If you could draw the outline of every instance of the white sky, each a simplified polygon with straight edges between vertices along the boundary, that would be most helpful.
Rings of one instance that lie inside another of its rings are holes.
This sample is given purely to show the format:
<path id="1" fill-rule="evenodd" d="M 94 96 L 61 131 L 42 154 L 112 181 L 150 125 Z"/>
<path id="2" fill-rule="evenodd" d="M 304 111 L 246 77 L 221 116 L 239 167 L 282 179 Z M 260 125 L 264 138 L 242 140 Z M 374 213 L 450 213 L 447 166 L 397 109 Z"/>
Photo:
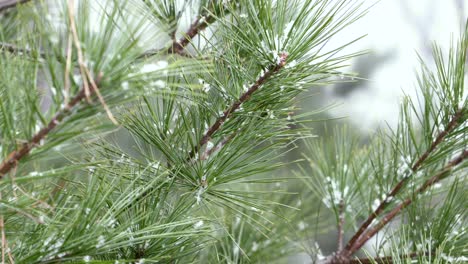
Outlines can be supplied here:
<path id="1" fill-rule="evenodd" d="M 351 93 L 349 97 L 341 99 L 342 105 L 332 110 L 333 115 L 340 116 L 347 116 L 351 122 L 356 124 L 365 131 L 374 129 L 378 125 L 385 121 L 392 126 L 396 125 L 398 114 L 399 103 L 403 94 L 415 95 L 415 71 L 420 65 L 416 55 L 416 51 L 430 63 L 430 46 L 432 41 L 437 41 L 445 51 L 449 49 L 451 36 L 456 40 L 460 34 L 462 21 L 466 21 L 468 13 L 468 1 L 464 6 L 464 10 L 457 8 L 456 1 L 463 4 L 463 0 L 380 0 L 372 7 L 367 15 L 352 26 L 352 30 L 347 30 L 345 38 L 351 39 L 359 35 L 369 35 L 351 48 L 356 51 L 366 49 L 370 49 L 378 54 L 384 54 L 392 51 L 392 57 L 388 60 L 370 76 L 370 80 L 366 84 L 367 89 L 361 89 Z M 364 1 L 367 3 L 374 3 L 377 1 Z M 336 41 L 344 41 L 341 37 Z M 337 98 L 328 98 L 333 101 Z M 332 96 L 331 92 L 327 95 Z"/>

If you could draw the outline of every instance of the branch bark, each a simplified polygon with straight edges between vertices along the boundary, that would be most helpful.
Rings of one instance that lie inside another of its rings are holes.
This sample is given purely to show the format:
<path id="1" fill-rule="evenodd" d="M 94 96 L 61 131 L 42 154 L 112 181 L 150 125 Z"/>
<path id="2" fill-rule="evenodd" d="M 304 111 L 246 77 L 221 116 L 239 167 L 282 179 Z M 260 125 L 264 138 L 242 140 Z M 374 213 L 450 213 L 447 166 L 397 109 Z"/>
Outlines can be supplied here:
<path id="1" fill-rule="evenodd" d="M 407 199 L 396 207 L 383 217 L 381 221 L 375 226 L 371 229 L 361 235 L 359 239 L 352 245 L 346 253 L 348 256 L 352 254 L 358 250 L 372 237 L 378 232 L 388 223 L 398 215 L 402 210 L 408 206 L 414 201 L 414 197 L 407 198 Z M 421 194 L 436 183 L 443 179 L 445 174 L 449 172 L 456 166 L 468 158 L 468 150 L 464 149 L 460 155 L 456 157 L 452 160 L 441 170 L 427 181 L 415 191 L 414 195 Z"/>
<path id="2" fill-rule="evenodd" d="M 339 215 L 338 226 L 338 240 L 337 244 L 338 252 L 341 252 L 343 249 L 344 229 L 344 225 L 345 217 L 344 219 L 345 204 L 343 200 L 341 200 L 339 206 L 338 211 Z"/>
<path id="3" fill-rule="evenodd" d="M 392 197 L 399 193 L 404 186 L 408 178 L 409 177 L 405 177 L 399 182 L 395 186 L 386 196 L 388 198 L 384 200 L 378 206 L 361 225 L 357 232 L 355 234 L 349 241 L 346 246 L 344 250 L 346 252 L 352 248 L 356 242 L 362 235 L 372 222 L 386 209 L 389 204 L 387 199 Z M 463 115 L 463 109 L 459 109 L 454 115 L 450 121 L 445 129 L 437 135 L 436 139 L 432 142 L 431 146 L 422 154 L 414 164 L 411 169 L 413 173 L 417 172 L 421 167 L 423 163 L 429 156 L 438 146 L 449 133 L 456 127 Z"/>
<path id="4" fill-rule="evenodd" d="M 13 168 L 19 163 L 19 161 L 29 154 L 32 149 L 39 145 L 41 141 L 45 139 L 52 130 L 69 114 L 71 109 L 79 105 L 81 101 L 87 97 L 85 87 L 82 87 L 78 93 L 58 112 L 54 116 L 49 123 L 33 136 L 29 141 L 25 143 L 18 149 L 11 152 L 0 164 L 0 180 Z M 184 37 L 172 45 L 168 52 L 184 55 L 184 49 L 197 34 L 203 30 L 216 19 L 210 15 L 202 21 L 199 17 L 190 27 Z M 28 50 L 19 48 L 10 44 L 0 43 L 0 49 L 3 48 L 10 52 L 28 52 Z M 99 80 L 96 80 L 96 89 L 90 89 L 91 94 L 98 91 L 97 86 L 99 86 Z M 28 2 L 24 0 L 22 1 L 8 1 L 15 5 L 19 3 Z M 0 12 L 2 7 L 7 7 L 6 3 L 2 3 L 0 6 Z M 40 56 L 45 56 L 41 52 Z"/>
<path id="5" fill-rule="evenodd" d="M 286 53 L 280 54 L 280 62 L 268 70 L 254 82 L 254 84 L 245 92 L 240 96 L 238 100 L 233 103 L 229 108 L 225 110 L 221 116 L 212 124 L 204 135 L 203 135 L 198 144 L 189 154 L 189 159 L 193 158 L 196 153 L 210 140 L 214 133 L 218 131 L 223 124 L 231 115 L 234 112 L 245 102 L 249 100 L 252 95 L 270 78 L 275 74 L 281 70 L 286 65 L 287 55 Z"/>
<path id="6" fill-rule="evenodd" d="M 80 88 L 82 89 L 70 100 L 66 106 L 56 113 L 49 123 L 38 132 L 27 142 L 22 145 L 19 149 L 15 150 L 9 154 L 5 160 L 0 164 L 0 179 L 13 168 L 16 167 L 17 163 L 23 158 L 30 153 L 31 150 L 40 144 L 41 141 L 45 139 L 50 132 L 69 114 L 71 109 L 78 105 L 85 97 L 85 93 L 84 88 Z"/>

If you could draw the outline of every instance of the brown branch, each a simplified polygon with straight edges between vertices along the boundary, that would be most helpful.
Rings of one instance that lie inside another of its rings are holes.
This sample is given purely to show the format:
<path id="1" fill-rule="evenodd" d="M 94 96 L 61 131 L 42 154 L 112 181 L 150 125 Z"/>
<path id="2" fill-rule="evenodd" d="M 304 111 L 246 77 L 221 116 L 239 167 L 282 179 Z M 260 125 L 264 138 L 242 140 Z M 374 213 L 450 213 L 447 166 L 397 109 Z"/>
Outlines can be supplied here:
<path id="1" fill-rule="evenodd" d="M 82 87 L 79 92 L 60 110 L 56 113 L 49 123 L 39 131 L 27 142 L 22 145 L 19 149 L 15 150 L 8 155 L 3 161 L 0 165 L 0 179 L 13 168 L 16 167 L 17 163 L 23 158 L 30 153 L 32 149 L 39 145 L 42 140 L 45 139 L 50 132 L 70 113 L 70 110 L 80 103 L 85 97 L 85 91 Z"/>
<path id="2" fill-rule="evenodd" d="M 200 140 L 197 146 L 191 151 L 189 155 L 189 159 L 194 157 L 195 153 L 197 153 L 211 138 L 213 134 L 219 130 L 222 125 L 231 115 L 234 112 L 245 102 L 249 100 L 253 93 L 254 93 L 271 77 L 283 68 L 286 64 L 287 54 L 283 52 L 280 56 L 280 62 L 260 76 L 248 90 L 240 96 L 240 98 L 236 101 L 226 110 L 223 113 L 207 131 Z"/>
<path id="3" fill-rule="evenodd" d="M 175 54 L 185 55 L 184 48 L 191 42 L 193 38 L 215 21 L 215 17 L 211 15 L 207 15 L 209 16 L 203 16 L 199 17 L 192 23 L 187 31 L 183 37 L 182 37 L 177 41 L 173 41 L 172 46 L 168 49 L 168 53 Z M 170 36 L 175 40 L 175 34 Z"/>
<path id="4" fill-rule="evenodd" d="M 185 51 L 186 46 L 192 41 L 194 37 L 204 30 L 217 19 L 211 15 L 205 17 L 199 17 L 190 25 L 189 29 L 185 32 L 184 36 L 177 40 L 175 35 L 176 31 L 169 32 L 169 35 L 172 40 L 171 46 L 167 49 L 166 48 L 162 49 L 152 49 L 148 50 L 137 58 L 146 58 L 154 55 L 159 54 L 165 50 L 169 54 L 177 54 L 181 56 L 188 57 L 192 57 L 186 54 Z"/>
<path id="5" fill-rule="evenodd" d="M 353 247 L 355 243 L 369 226 L 386 208 L 389 204 L 388 200 L 395 196 L 404 186 L 408 178 L 409 177 L 405 177 L 399 181 L 395 187 L 386 195 L 386 199 L 382 201 L 379 205 L 368 217 L 361 225 L 360 227 L 353 237 L 350 239 L 345 248 L 345 253 Z M 440 132 L 429 148 L 420 157 L 414 164 L 411 169 L 413 173 L 420 169 L 421 165 L 443 140 L 456 126 L 458 122 L 463 115 L 463 108 L 457 111 L 448 124 L 444 131 Z"/>
<path id="6" fill-rule="evenodd" d="M 16 7 L 17 5 L 26 3 L 31 1 L 33 0 L 5 0 L 1 2 L 0 3 L 0 12 L 4 11 L 11 8 Z"/>
<path id="7" fill-rule="evenodd" d="M 15 167 L 20 160 L 30 153 L 30 151 L 40 143 L 63 119 L 69 112 L 69 110 L 79 104 L 82 100 L 86 98 L 92 93 L 98 93 L 97 85 L 96 85 L 91 82 L 92 90 L 88 88 L 88 83 L 86 82 L 79 92 L 67 103 L 65 107 L 55 114 L 55 115 L 49 123 L 32 137 L 28 142 L 23 144 L 20 148 L 12 152 L 4 159 L 0 165 L 0 179 L 2 179 L 11 169 Z M 205 29 L 210 23 L 214 22 L 215 17 L 210 15 L 210 16 L 197 18 L 191 25 L 185 36 L 178 41 L 175 41 L 168 51 L 170 53 L 177 53 L 184 56 L 184 49 L 199 32 Z M 5 50 L 12 53 L 16 53 L 23 52 L 29 54 L 33 54 L 32 50 L 20 48 L 14 45 L 5 43 L 0 43 L 0 50 Z M 45 57 L 45 53 L 41 52 L 38 54 L 42 57 Z M 0 4 L 0 11 L 2 7 L 7 7 L 4 4 Z M 19 1 L 10 1 L 16 5 Z M 73 13 L 69 15 L 73 22 Z M 108 113 L 109 113 L 104 102 L 103 105 Z M 79 44 L 77 48 L 79 52 L 80 50 Z M 27 2 L 24 0 L 20 2 Z M 202 145 L 206 143 L 205 141 Z"/>
<path id="8" fill-rule="evenodd" d="M 432 143 L 430 147 L 416 162 L 413 166 L 412 169 L 413 172 L 417 171 L 421 166 L 422 164 L 427 158 L 436 148 L 443 140 L 447 135 L 449 133 L 455 128 L 458 123 L 458 122 L 463 115 L 464 110 L 465 109 L 461 108 L 455 114 L 447 126 L 444 131 L 440 132 L 436 138 Z"/>
<path id="9" fill-rule="evenodd" d="M 71 31 L 71 38 L 69 38 L 69 43 L 72 39 L 75 43 L 78 54 L 78 59 L 83 80 L 83 85 L 77 94 L 61 109 L 54 115 L 50 122 L 33 136 L 29 141 L 25 143 L 18 149 L 13 151 L 4 159 L 0 165 L 0 179 L 2 179 L 11 169 L 15 167 L 20 160 L 29 154 L 32 149 L 39 145 L 56 126 L 69 114 L 70 110 L 81 102 L 85 97 L 89 102 L 91 94 L 96 94 L 112 122 L 116 123 L 116 122 L 98 89 L 98 84 L 103 76 L 101 72 L 97 77 L 95 81 L 85 64 L 78 36 L 74 19 L 73 0 L 69 0 L 68 4 L 70 8 L 68 7 Z M 88 89 L 90 85 L 93 89 Z M 69 50 L 67 55 L 70 55 Z"/>
<path id="10" fill-rule="evenodd" d="M 345 219 L 344 218 L 345 204 L 343 200 L 341 200 L 339 204 L 338 211 L 339 215 L 338 226 L 338 240 L 337 244 L 338 252 L 341 252 L 343 249 L 344 228 L 344 223 Z"/>
<path id="11" fill-rule="evenodd" d="M 347 256 L 349 256 L 358 250 L 372 237 L 378 232 L 388 223 L 400 213 L 401 211 L 412 203 L 414 198 L 408 198 L 384 216 L 380 222 L 375 226 L 371 229 L 361 235 L 359 239 L 354 243 L 346 253 Z M 418 188 L 415 192 L 416 195 L 424 192 L 430 187 L 444 178 L 443 176 L 450 171 L 468 157 L 468 151 L 466 148 L 461 154 L 449 162 L 445 167 L 432 177 L 426 181 L 423 185 Z"/>

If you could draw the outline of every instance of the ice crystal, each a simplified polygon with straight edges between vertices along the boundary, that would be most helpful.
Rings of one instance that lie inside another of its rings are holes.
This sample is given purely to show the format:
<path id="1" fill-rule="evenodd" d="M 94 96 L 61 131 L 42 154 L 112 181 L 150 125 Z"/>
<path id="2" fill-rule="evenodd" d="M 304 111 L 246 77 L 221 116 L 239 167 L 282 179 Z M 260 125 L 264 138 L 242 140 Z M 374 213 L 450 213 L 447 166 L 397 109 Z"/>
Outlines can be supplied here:
<path id="1" fill-rule="evenodd" d="M 233 248 L 233 255 L 236 256 L 239 254 L 240 249 L 238 245 L 234 245 Z"/>
<path id="2" fill-rule="evenodd" d="M 43 174 L 43 173 L 35 171 L 32 171 L 29 175 L 34 177 L 37 176 L 42 176 Z"/>
<path id="3" fill-rule="evenodd" d="M 285 68 L 292 68 L 296 66 L 297 65 L 297 61 L 295 60 L 292 61 L 286 64 Z"/>
<path id="4" fill-rule="evenodd" d="M 444 253 L 442 253 L 441 256 L 441 258 L 445 260 L 449 263 L 464 263 L 468 262 L 468 257 L 464 256 L 456 257 L 450 256 Z"/>
<path id="5" fill-rule="evenodd" d="M 202 91 L 206 93 L 210 91 L 211 87 L 211 85 L 205 82 L 206 81 L 202 79 L 198 79 L 199 84 L 203 85 L 202 86 Z"/>
<path id="6" fill-rule="evenodd" d="M 325 195 L 325 196 L 322 200 L 325 205 L 329 208 L 331 208 L 336 205 L 339 205 L 342 200 L 346 197 L 349 191 L 349 187 L 345 186 L 344 188 L 340 188 L 340 187 L 337 182 L 337 181 L 329 177 L 326 177 L 326 182 L 328 186 L 328 190 Z M 343 191 L 340 190 L 343 189 Z"/>
<path id="7" fill-rule="evenodd" d="M 100 248 L 104 246 L 106 241 L 105 242 L 105 237 L 102 235 L 101 234 L 98 238 L 98 241 L 96 245 L 96 248 Z"/>
<path id="8" fill-rule="evenodd" d="M 298 223 L 298 228 L 301 232 L 302 231 L 306 228 L 307 224 L 305 222 L 301 221 Z"/>
<path id="9" fill-rule="evenodd" d="M 201 186 L 197 191 L 195 197 L 197 204 L 200 204 L 202 200 L 202 194 L 204 193 L 205 189 Z"/>
<path id="10" fill-rule="evenodd" d="M 259 244 L 258 243 L 254 241 L 252 245 L 252 250 L 251 248 L 252 252 L 256 252 L 258 249 L 259 248 Z"/>
<path id="11" fill-rule="evenodd" d="M 214 144 L 210 141 L 207 142 L 207 147 L 205 148 L 209 149 L 212 149 L 214 146 Z"/>
<path id="12" fill-rule="evenodd" d="M 372 210 L 375 211 L 379 206 L 381 202 L 379 199 L 375 199 L 373 202 L 372 206 Z"/>
<path id="13" fill-rule="evenodd" d="M 408 156 L 406 157 L 402 156 L 401 155 L 400 160 L 398 167 L 397 174 L 399 177 L 400 178 L 406 178 L 410 176 L 411 176 L 410 157 Z"/>
<path id="14" fill-rule="evenodd" d="M 154 85 L 159 88 L 165 88 L 166 86 L 166 82 L 162 80 L 158 80 L 154 82 L 153 81 L 153 85 Z"/>
<path id="15" fill-rule="evenodd" d="M 129 88 L 129 83 L 127 81 L 123 81 L 121 85 L 123 90 L 128 90 Z"/>
<path id="16" fill-rule="evenodd" d="M 196 229 L 197 229 L 201 228 L 204 224 L 204 222 L 205 221 L 201 220 L 197 222 L 196 222 L 193 227 Z"/>
<path id="17" fill-rule="evenodd" d="M 168 62 L 166 61 L 159 61 L 156 63 L 151 63 L 143 65 L 143 66 L 140 71 L 142 73 L 148 73 L 158 71 L 164 69 L 168 67 Z"/>

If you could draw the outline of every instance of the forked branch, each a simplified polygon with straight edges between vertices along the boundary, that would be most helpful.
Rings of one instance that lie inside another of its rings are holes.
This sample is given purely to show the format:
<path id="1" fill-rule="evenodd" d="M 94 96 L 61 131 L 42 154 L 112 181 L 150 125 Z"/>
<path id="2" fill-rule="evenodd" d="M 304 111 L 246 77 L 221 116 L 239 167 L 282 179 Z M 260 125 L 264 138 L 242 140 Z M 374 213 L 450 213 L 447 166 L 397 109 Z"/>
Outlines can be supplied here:
<path id="1" fill-rule="evenodd" d="M 361 225 L 357 232 L 355 234 L 349 241 L 346 246 L 344 250 L 345 252 L 349 250 L 354 247 L 356 242 L 375 219 L 381 214 L 382 214 L 389 204 L 389 200 L 400 192 L 409 178 L 410 177 L 405 177 L 400 180 L 390 192 L 386 194 L 387 199 L 384 199 L 379 205 L 368 217 Z M 443 131 L 439 133 L 430 146 L 418 159 L 411 168 L 412 173 L 417 172 L 421 167 L 423 163 L 429 156 L 440 144 L 449 133 L 454 130 L 462 117 L 464 113 L 463 107 L 455 113 L 450 121 L 446 127 Z"/>
<path id="2" fill-rule="evenodd" d="M 414 198 L 410 197 L 403 202 L 397 206 L 383 217 L 378 224 L 366 232 L 362 234 L 358 240 L 354 243 L 347 253 L 348 254 L 352 254 L 358 250 L 371 238 L 393 219 L 405 208 L 411 204 L 414 200 Z M 422 194 L 429 188 L 444 178 L 447 173 L 453 170 L 453 168 L 468 158 L 468 149 L 464 149 L 460 155 L 456 157 L 452 160 L 441 170 L 436 174 L 429 179 L 421 186 L 415 190 L 414 195 Z"/>

